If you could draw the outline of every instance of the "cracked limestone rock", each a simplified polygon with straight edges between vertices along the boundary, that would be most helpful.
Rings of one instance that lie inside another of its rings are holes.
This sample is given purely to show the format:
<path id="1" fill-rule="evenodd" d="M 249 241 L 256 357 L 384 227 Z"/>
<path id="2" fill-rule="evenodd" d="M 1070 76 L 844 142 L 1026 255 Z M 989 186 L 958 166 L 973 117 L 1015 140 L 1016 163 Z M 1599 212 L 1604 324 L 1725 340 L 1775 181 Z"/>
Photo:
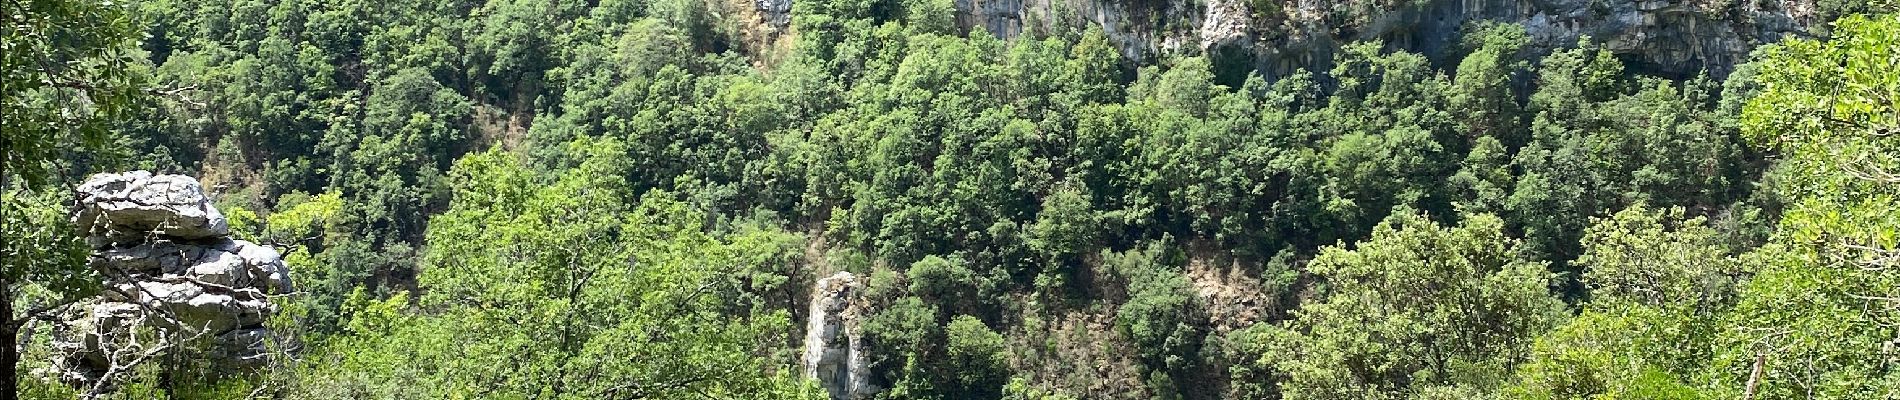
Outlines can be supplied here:
<path id="1" fill-rule="evenodd" d="M 879 391 L 872 384 L 866 344 L 858 325 L 865 312 L 861 298 L 865 285 L 850 272 L 840 272 L 829 277 L 818 280 L 812 293 L 803 360 L 803 374 L 808 379 L 814 379 L 834 399 L 867 399 Z"/>
<path id="2" fill-rule="evenodd" d="M 1391 48 L 1409 50 L 1433 59 L 1459 54 L 1460 31 L 1470 22 L 1488 20 L 1524 26 L 1538 52 L 1570 47 L 1585 35 L 1621 57 L 1636 71 L 1686 78 L 1704 72 L 1720 79 L 1757 46 L 1790 37 L 1810 36 L 1820 22 L 1813 15 L 1815 0 L 1736 2 L 1667 0 L 1426 0 L 1410 1 L 1238 0 L 1121 2 L 1094 0 L 954 0 L 956 23 L 965 32 L 980 29 L 1008 39 L 1030 32 L 1061 32 L 1071 27 L 1099 28 L 1128 59 L 1141 61 L 1173 54 L 1209 55 L 1217 66 L 1257 68 L 1271 80 L 1298 70 L 1327 71 L 1343 45 L 1356 41 L 1379 40 Z"/>
<path id="3" fill-rule="evenodd" d="M 180 175 L 153 175 L 144 170 L 125 173 L 96 174 L 78 187 L 73 222 L 87 233 L 89 240 L 138 241 L 153 235 L 182 239 L 199 239 L 229 236 L 229 230 L 226 219 L 209 201 L 197 179 Z"/>
<path id="4" fill-rule="evenodd" d="M 95 175 L 77 188 L 72 220 L 93 248 L 88 264 L 105 278 L 103 293 L 64 315 L 66 321 L 55 333 L 54 347 L 61 353 L 55 363 L 68 381 L 89 382 L 102 378 L 114 366 L 131 362 L 141 351 L 190 337 L 218 368 L 233 370 L 265 366 L 274 349 L 294 348 L 264 325 L 277 310 L 270 296 L 293 292 L 289 268 L 275 249 L 231 237 L 225 218 L 211 203 L 197 179 L 180 175 L 154 175 L 144 171 Z"/>

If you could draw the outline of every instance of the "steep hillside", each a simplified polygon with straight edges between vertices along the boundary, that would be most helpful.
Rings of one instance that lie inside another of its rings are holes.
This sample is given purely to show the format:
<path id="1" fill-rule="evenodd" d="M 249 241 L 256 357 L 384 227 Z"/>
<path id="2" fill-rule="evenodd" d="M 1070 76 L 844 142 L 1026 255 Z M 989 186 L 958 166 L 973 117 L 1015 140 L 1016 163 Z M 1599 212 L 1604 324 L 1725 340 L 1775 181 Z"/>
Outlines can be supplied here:
<path id="1" fill-rule="evenodd" d="M 1900 15 L 1893 0 L 1719 3 L 1591 2 L 1195 3 L 988 2 L 943 0 L 166 0 L 7 1 L 0 73 L 0 286 L 0 340 L 0 400 L 31 399 L 1168 399 L 1900 399 L 1900 200 Z"/>

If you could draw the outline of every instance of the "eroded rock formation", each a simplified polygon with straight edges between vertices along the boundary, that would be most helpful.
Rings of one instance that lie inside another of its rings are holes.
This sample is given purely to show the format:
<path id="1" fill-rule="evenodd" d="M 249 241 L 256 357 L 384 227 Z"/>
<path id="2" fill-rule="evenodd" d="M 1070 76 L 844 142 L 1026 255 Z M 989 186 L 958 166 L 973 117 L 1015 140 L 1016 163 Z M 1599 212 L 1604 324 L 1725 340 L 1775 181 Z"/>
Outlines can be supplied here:
<path id="1" fill-rule="evenodd" d="M 103 294 L 72 309 L 56 333 L 54 344 L 61 356 L 56 362 L 64 379 L 75 382 L 96 382 L 155 355 L 160 349 L 203 351 L 220 368 L 253 368 L 263 365 L 281 342 L 264 323 L 276 310 L 269 296 L 292 292 L 289 269 L 276 250 L 232 237 L 224 216 L 213 206 L 196 179 L 179 175 L 158 175 L 137 171 L 127 173 L 95 175 L 77 189 L 72 219 L 93 249 L 88 265 L 105 277 Z"/>
<path id="2" fill-rule="evenodd" d="M 1491 20 L 1523 25 L 1539 50 L 1572 46 L 1586 35 L 1624 58 L 1638 71 L 1686 77 L 1706 70 L 1719 78 L 1757 46 L 1793 35 L 1805 35 L 1817 23 L 1815 0 L 1778 0 L 1734 2 L 1675 0 L 1424 0 L 1420 1 L 1232 0 L 1164 0 L 1135 2 L 1092 0 L 955 0 L 956 22 L 965 31 L 981 29 L 1009 39 L 1029 31 L 1057 32 L 1056 27 L 1091 26 L 1101 28 L 1127 58 L 1146 61 L 1162 54 L 1210 54 L 1219 64 L 1253 67 L 1275 77 L 1300 68 L 1324 71 L 1341 45 L 1355 41 L 1376 40 L 1436 59 L 1455 52 L 1460 29 L 1470 21 Z M 789 14 L 798 12 L 794 0 L 759 0 L 755 7 L 780 29 L 789 23 Z"/>
<path id="3" fill-rule="evenodd" d="M 840 272 L 829 277 L 818 280 L 812 293 L 803 364 L 804 377 L 815 380 L 835 399 L 865 399 L 876 393 L 878 389 L 872 385 L 866 348 L 858 323 L 863 314 L 861 296 L 864 285 L 850 272 Z"/>

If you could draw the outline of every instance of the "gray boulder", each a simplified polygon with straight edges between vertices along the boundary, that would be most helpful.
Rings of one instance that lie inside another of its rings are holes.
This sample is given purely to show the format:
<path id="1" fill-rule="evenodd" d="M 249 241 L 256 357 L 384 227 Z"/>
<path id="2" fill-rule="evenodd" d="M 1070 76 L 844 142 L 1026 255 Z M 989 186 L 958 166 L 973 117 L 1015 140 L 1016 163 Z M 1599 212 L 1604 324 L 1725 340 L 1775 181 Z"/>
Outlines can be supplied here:
<path id="1" fill-rule="evenodd" d="M 184 243 L 165 240 L 111 245 L 95 249 L 91 258 L 91 265 L 113 275 L 179 276 L 233 288 L 253 288 L 271 294 L 289 293 L 292 288 L 289 278 L 289 269 L 276 250 L 247 241 L 218 238 L 200 243 Z"/>
<path id="2" fill-rule="evenodd" d="M 183 175 L 153 175 L 145 171 L 97 174 L 78 187 L 73 222 L 88 234 L 96 247 L 102 238 L 107 241 L 137 241 L 150 237 L 184 239 L 198 239 L 229 236 L 229 230 L 226 219 L 211 203 L 197 180 Z"/>
<path id="3" fill-rule="evenodd" d="M 65 316 L 66 322 L 55 330 L 54 348 L 62 354 L 55 362 L 62 376 L 83 385 L 118 378 L 110 375 L 140 361 L 150 349 L 167 348 L 199 352 L 219 368 L 253 368 L 265 365 L 272 354 L 273 344 L 289 344 L 264 324 L 277 310 L 270 296 L 293 292 L 289 268 L 275 249 L 232 238 L 224 216 L 213 206 L 196 179 L 179 175 L 158 175 L 139 171 L 95 175 L 77 189 L 72 219 L 93 249 L 88 265 L 104 277 L 105 292 Z"/>

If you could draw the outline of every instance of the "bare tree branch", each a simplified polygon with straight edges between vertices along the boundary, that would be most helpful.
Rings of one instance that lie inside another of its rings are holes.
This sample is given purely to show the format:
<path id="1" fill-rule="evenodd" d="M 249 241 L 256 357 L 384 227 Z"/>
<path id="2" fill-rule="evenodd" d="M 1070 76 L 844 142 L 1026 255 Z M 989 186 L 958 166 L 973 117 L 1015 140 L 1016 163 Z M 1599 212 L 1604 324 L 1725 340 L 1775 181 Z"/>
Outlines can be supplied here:
<path id="1" fill-rule="evenodd" d="M 63 299 L 44 305 L 30 308 L 24 312 L 22 316 L 8 321 L 6 326 L 10 328 L 24 325 L 28 321 L 38 319 L 43 316 L 47 315 L 51 312 L 67 307 L 77 302 L 82 299 L 76 298 Z"/>
<path id="2" fill-rule="evenodd" d="M 124 347 L 112 350 L 107 359 L 111 364 L 108 368 L 92 385 L 82 398 L 88 400 L 96 399 L 107 392 L 120 375 L 130 372 L 133 368 L 174 348 L 179 344 L 197 340 L 210 332 L 208 321 L 206 326 L 188 330 L 193 331 L 191 336 L 179 339 L 176 332 L 172 333 L 173 338 L 167 339 L 166 334 L 161 333 L 153 345 L 149 347 L 137 342 L 135 330 L 127 330 L 129 343 Z M 144 319 L 151 314 L 141 314 L 141 318 L 127 325 L 131 327 L 146 326 Z M 160 328 L 160 332 L 169 332 L 172 330 Z"/>

